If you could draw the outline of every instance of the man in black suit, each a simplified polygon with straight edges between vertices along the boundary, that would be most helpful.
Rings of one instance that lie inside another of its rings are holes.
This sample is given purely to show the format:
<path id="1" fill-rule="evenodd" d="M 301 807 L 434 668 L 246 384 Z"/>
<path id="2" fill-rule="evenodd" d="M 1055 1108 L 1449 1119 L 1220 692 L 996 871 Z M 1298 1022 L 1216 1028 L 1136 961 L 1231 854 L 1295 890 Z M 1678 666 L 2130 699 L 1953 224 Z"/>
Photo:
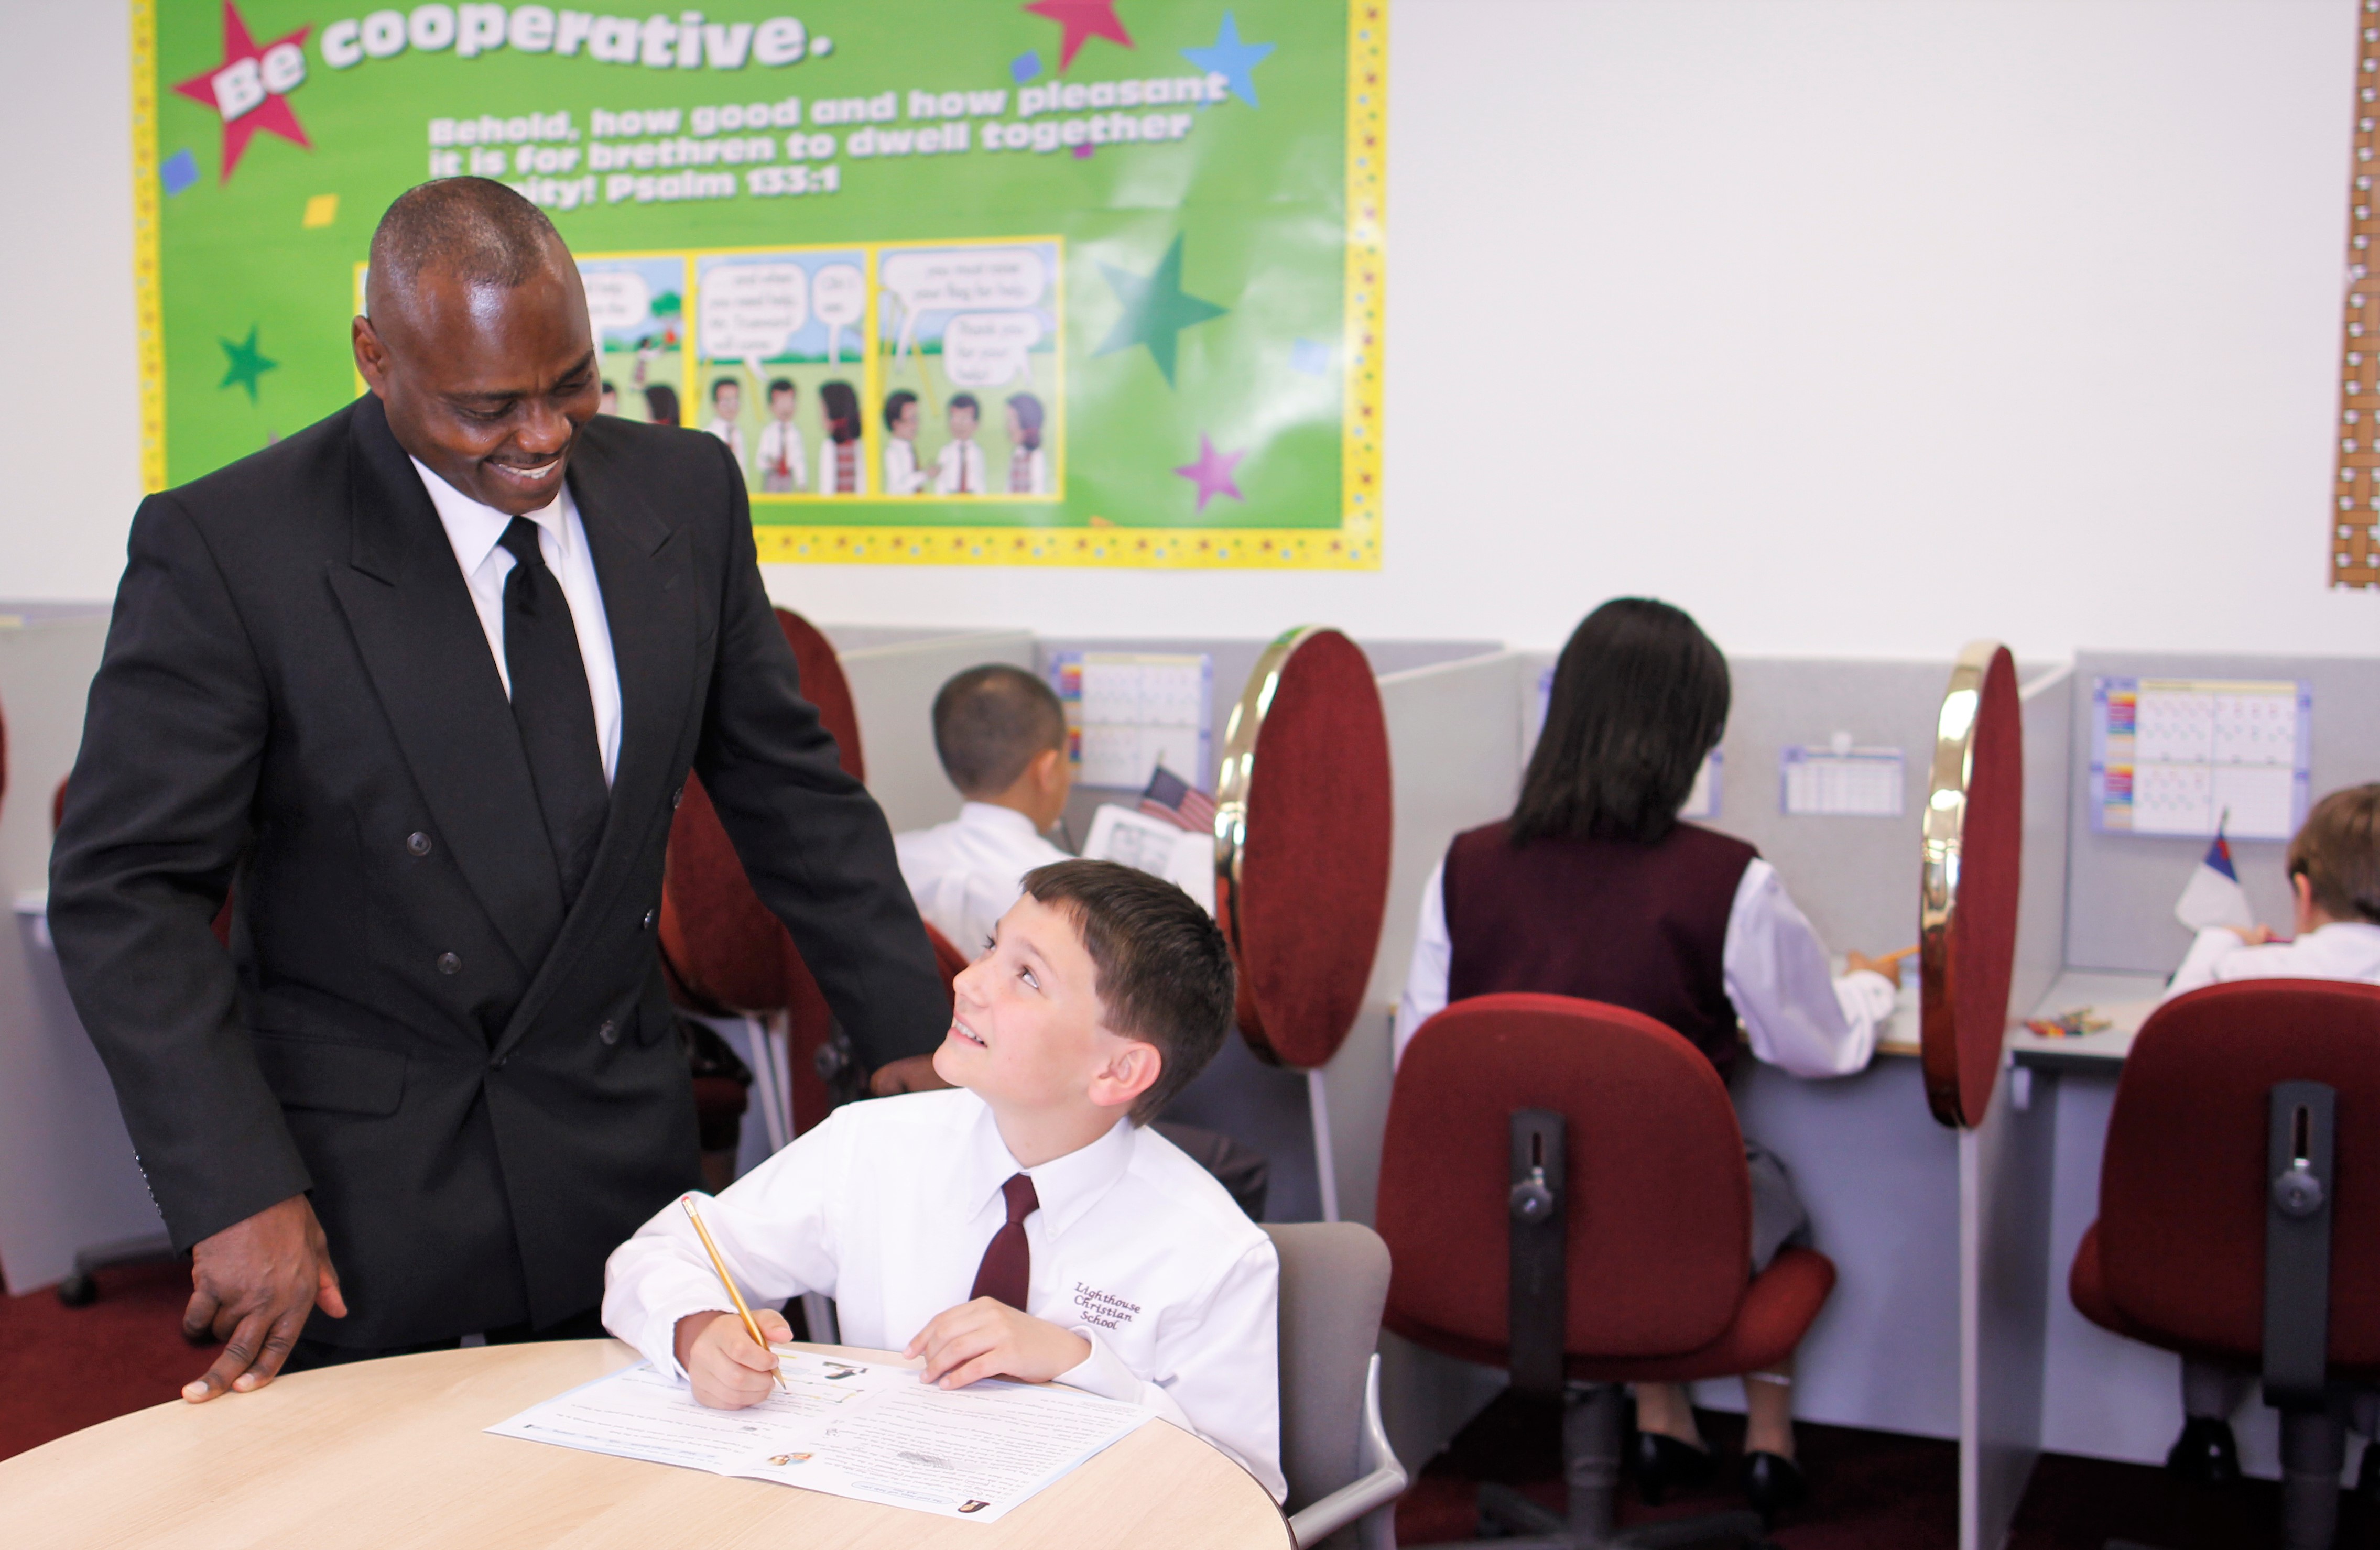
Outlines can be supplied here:
<path id="1" fill-rule="evenodd" d="M 881 1090 L 900 1087 L 946 1028 L 948 1008 L 879 807 L 839 767 L 762 591 L 741 471 L 715 437 L 598 417 L 599 369 L 577 266 L 543 215 L 498 183 L 453 178 L 403 195 L 374 234 L 366 317 L 353 322 L 354 358 L 372 393 L 285 442 L 140 506 L 53 861 L 49 917 L 74 1000 L 103 1060 L 173 1241 L 195 1256 L 186 1334 L 227 1341 L 190 1399 L 268 1382 L 288 1356 L 324 1362 L 492 1335 L 593 1333 L 606 1253 L 698 1175 L 691 1090 L 655 950 L 665 842 L 688 769 L 698 770 L 759 896 L 786 924 Z M 228 955 L 209 930 L 227 890 L 237 901 Z"/>

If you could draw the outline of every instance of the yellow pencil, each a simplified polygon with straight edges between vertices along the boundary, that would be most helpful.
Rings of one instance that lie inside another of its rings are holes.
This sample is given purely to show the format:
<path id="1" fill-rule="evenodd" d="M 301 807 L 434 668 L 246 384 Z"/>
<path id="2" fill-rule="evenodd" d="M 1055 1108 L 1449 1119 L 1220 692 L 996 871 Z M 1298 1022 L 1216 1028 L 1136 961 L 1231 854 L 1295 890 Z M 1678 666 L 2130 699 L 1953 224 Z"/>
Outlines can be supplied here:
<path id="1" fill-rule="evenodd" d="M 682 1197 L 682 1204 L 737 1313 L 752 1340 L 765 1350 L 771 1350 L 754 1315 L 743 1300 L 690 1195 Z M 781 1368 L 773 1372 L 779 1386 L 787 1387 Z"/>

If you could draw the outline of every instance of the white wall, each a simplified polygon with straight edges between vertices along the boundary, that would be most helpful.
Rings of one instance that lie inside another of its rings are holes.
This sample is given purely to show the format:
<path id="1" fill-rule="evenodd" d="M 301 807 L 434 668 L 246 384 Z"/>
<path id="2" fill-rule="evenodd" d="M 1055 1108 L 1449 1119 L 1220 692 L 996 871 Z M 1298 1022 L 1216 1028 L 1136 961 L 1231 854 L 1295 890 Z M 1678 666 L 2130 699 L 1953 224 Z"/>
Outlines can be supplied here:
<path id="1" fill-rule="evenodd" d="M 1366 575 L 781 566 L 778 595 L 824 620 L 1020 624 L 1064 633 L 1262 634 L 1309 618 L 1375 635 L 1470 636 L 1550 647 L 1594 600 L 1618 591 L 1655 591 L 1693 608 L 1730 650 L 1744 654 L 1939 655 L 1971 634 L 1998 634 L 2035 660 L 2082 646 L 2366 653 L 2380 646 L 2380 598 L 2323 586 L 2354 37 L 2354 0 L 1394 0 L 1386 565 Z M 9 374 L 0 447 L 13 486 L 0 514 L 0 596 L 97 596 L 111 587 L 136 478 L 121 11 L 6 1 L 10 46 L 0 59 L 0 140 L 45 148 L 18 164 L 43 235 L 0 249 L 3 281 L 42 369 Z"/>

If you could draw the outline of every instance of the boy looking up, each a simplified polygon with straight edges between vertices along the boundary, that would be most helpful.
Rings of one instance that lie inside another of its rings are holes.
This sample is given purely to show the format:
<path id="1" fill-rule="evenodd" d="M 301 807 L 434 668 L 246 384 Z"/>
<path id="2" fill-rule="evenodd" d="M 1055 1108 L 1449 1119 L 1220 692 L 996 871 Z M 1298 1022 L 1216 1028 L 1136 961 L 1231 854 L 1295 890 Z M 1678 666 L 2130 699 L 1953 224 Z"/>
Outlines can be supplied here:
<path id="1" fill-rule="evenodd" d="M 898 863 L 921 914 L 965 955 L 980 953 L 992 926 L 1015 901 L 1025 874 L 1067 857 L 1041 836 L 1063 813 L 1073 779 L 1063 710 L 1054 692 L 1038 677 L 1012 666 L 987 663 L 954 675 L 938 693 L 931 710 L 935 745 L 945 773 L 965 800 L 957 819 L 894 836 Z"/>
<path id="2" fill-rule="evenodd" d="M 706 1223 L 732 1273 L 758 1303 L 812 1290 L 834 1297 L 846 1341 L 922 1359 L 924 1380 L 953 1388 L 993 1374 L 1070 1386 L 1148 1406 L 1232 1455 L 1281 1499 L 1276 1337 L 1278 1264 L 1270 1241 L 1201 1168 L 1146 1124 L 1217 1052 L 1232 1017 L 1234 980 L 1228 951 L 1210 917 L 1175 886 L 1112 863 L 1069 861 L 1032 871 L 989 951 L 956 978 L 953 1022 L 933 1062 L 953 1089 L 847 1105 L 705 1205 Z M 685 1374 L 700 1403 L 740 1409 L 769 1394 L 777 1360 L 745 1334 L 685 1217 L 674 1202 L 610 1256 L 603 1322 L 664 1371 Z M 782 1317 L 758 1315 L 772 1341 L 791 1338 Z"/>

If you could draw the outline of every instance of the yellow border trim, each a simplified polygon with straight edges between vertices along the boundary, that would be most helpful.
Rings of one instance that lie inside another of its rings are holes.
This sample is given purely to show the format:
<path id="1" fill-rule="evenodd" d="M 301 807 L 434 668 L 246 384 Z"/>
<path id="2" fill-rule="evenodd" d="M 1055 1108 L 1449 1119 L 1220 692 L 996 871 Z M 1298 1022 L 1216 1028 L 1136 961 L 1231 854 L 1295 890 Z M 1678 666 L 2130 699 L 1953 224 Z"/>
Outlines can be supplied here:
<path id="1" fill-rule="evenodd" d="M 1116 527 L 1095 515 L 1089 527 L 953 527 L 755 522 L 758 558 L 764 563 L 983 564 L 1128 568 L 1377 570 L 1381 563 L 1381 456 L 1384 377 L 1387 10 L 1385 0 L 1348 0 L 1344 338 L 1342 342 L 1343 414 L 1342 519 L 1337 528 Z M 929 247 L 947 244 L 918 242 L 875 246 Z"/>
<path id="2" fill-rule="evenodd" d="M 156 111 L 156 38 L 154 0 L 131 0 L 132 134 L 136 320 L 140 405 L 140 466 L 143 491 L 152 492 L 166 488 L 164 370 L 160 286 L 159 226 L 160 206 Z"/>

